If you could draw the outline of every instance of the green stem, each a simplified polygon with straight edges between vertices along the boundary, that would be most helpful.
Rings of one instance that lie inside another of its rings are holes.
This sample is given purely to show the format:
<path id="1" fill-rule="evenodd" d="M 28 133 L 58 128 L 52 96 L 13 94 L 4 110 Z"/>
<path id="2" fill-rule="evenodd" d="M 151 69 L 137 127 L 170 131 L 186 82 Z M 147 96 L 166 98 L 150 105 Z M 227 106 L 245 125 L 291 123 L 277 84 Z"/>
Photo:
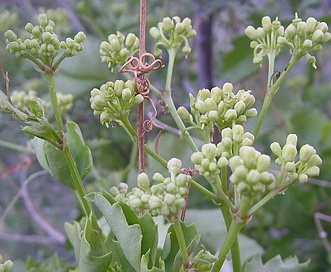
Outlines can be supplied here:
<path id="1" fill-rule="evenodd" d="M 231 251 L 232 262 L 233 272 L 240 272 L 241 270 L 241 265 L 240 250 L 239 245 L 238 238 L 236 238 L 232 246 Z M 232 215 L 228 207 L 229 206 L 221 205 L 220 207 L 226 226 L 228 232 L 229 230 L 232 219 Z M 223 192 L 227 192 L 227 168 L 225 167 L 221 169 L 221 174 L 222 188 Z"/>
<path id="2" fill-rule="evenodd" d="M 56 122 L 57 125 L 59 130 L 62 132 L 64 132 L 64 127 L 60 110 L 57 97 L 55 88 L 54 73 L 52 72 L 45 72 L 44 75 L 45 78 L 49 89 L 49 94 L 53 109 Z"/>
<path id="3" fill-rule="evenodd" d="M 8 142 L 1 140 L 0 141 L 0 146 L 8 148 L 14 150 L 25 153 L 30 153 L 34 154 L 35 153 L 33 149 L 23 147 L 23 146 L 18 145 Z"/>
<path id="4" fill-rule="evenodd" d="M 178 220 L 173 223 L 174 230 L 178 241 L 180 251 L 182 258 L 183 265 L 188 263 L 189 261 L 187 249 L 184 234 L 181 225 L 180 220 L 179 222 Z"/>
<path id="5" fill-rule="evenodd" d="M 274 96 L 277 92 L 279 88 L 279 87 L 286 77 L 291 70 L 301 57 L 302 56 L 292 55 L 292 56 L 287 66 L 281 74 L 279 78 L 276 80 L 274 84 L 272 84 L 272 78 L 274 69 L 275 55 L 270 53 L 270 57 L 268 54 L 269 61 L 268 80 L 268 85 L 266 95 L 264 99 L 262 107 L 254 130 L 254 135 L 256 139 L 269 107 L 272 100 Z"/>
<path id="6" fill-rule="evenodd" d="M 173 118 L 177 126 L 180 130 L 181 131 L 184 138 L 188 143 L 192 151 L 196 152 L 198 149 L 192 139 L 190 135 L 187 131 L 185 126 L 178 114 L 172 98 L 171 92 L 171 88 L 172 76 L 174 65 L 176 55 L 178 51 L 178 49 L 172 48 L 168 50 L 169 56 L 168 66 L 167 73 L 165 88 L 165 90 L 163 94 L 163 99 L 167 106 L 169 111 Z"/>
<path id="7" fill-rule="evenodd" d="M 235 218 L 233 218 L 225 240 L 221 249 L 218 256 L 218 260 L 215 263 L 211 271 L 212 272 L 219 272 L 229 252 L 233 245 L 236 240 L 239 233 L 244 224 L 242 223 L 237 222 Z M 241 270 L 237 270 L 235 271 L 239 271 Z"/>
<path id="8" fill-rule="evenodd" d="M 210 199 L 215 201 L 216 203 L 220 203 L 222 199 L 218 196 L 215 194 L 211 192 L 207 189 L 194 180 L 192 179 L 191 178 L 190 184 L 196 189 L 206 196 Z M 220 205 L 223 206 L 225 205 Z"/>

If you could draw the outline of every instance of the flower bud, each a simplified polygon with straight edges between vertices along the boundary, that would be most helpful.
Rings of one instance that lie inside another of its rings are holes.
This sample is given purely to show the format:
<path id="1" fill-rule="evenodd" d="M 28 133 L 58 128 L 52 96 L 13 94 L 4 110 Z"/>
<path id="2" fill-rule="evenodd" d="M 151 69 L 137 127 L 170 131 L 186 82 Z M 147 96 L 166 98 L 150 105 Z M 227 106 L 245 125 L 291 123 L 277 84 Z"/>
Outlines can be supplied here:
<path id="1" fill-rule="evenodd" d="M 175 206 L 179 208 L 180 209 L 184 208 L 186 204 L 186 202 L 184 198 L 178 198 L 180 199 L 176 199 L 175 204 Z"/>
<path id="2" fill-rule="evenodd" d="M 323 37 L 324 39 L 324 34 L 321 30 L 317 29 L 317 31 L 316 29 L 311 38 L 311 39 L 313 43 L 322 43 Z"/>
<path id="3" fill-rule="evenodd" d="M 208 98 L 204 101 L 207 111 L 216 110 L 217 110 L 217 106 L 215 101 L 211 98 Z"/>
<path id="4" fill-rule="evenodd" d="M 285 38 L 290 41 L 294 41 L 293 40 L 296 34 L 296 27 L 292 24 L 291 24 L 285 29 L 284 36 Z"/>
<path id="5" fill-rule="evenodd" d="M 170 206 L 170 205 L 174 204 L 176 199 L 174 195 L 172 194 L 166 193 L 163 200 L 166 204 Z"/>
<path id="6" fill-rule="evenodd" d="M 211 93 L 211 97 L 217 104 L 221 101 L 223 97 L 223 93 L 221 89 L 218 87 L 213 87 L 210 92 Z"/>
<path id="7" fill-rule="evenodd" d="M 239 154 L 242 159 L 243 160 L 245 165 L 250 169 L 255 168 L 259 155 L 260 157 L 260 152 L 257 151 L 254 147 L 248 146 L 242 146 L 239 150 Z"/>
<path id="8" fill-rule="evenodd" d="M 224 93 L 228 93 L 228 94 L 232 93 L 233 89 L 233 85 L 231 83 L 227 82 L 225 84 L 224 82 L 222 89 Z"/>
<path id="9" fill-rule="evenodd" d="M 264 30 L 266 33 L 270 33 L 272 29 L 272 27 L 271 20 L 269 16 L 264 16 L 262 19 L 262 26 Z"/>
<path id="10" fill-rule="evenodd" d="M 270 157 L 267 155 L 263 154 L 260 156 L 259 157 L 257 161 L 257 170 L 261 173 L 265 171 L 267 171 L 270 166 Z"/>
<path id="11" fill-rule="evenodd" d="M 126 88 L 122 90 L 122 99 L 125 101 L 131 100 L 129 99 L 132 97 L 132 93 L 130 89 L 128 88 Z"/>
<path id="12" fill-rule="evenodd" d="M 74 40 L 76 43 L 80 43 L 84 40 L 86 39 L 86 34 L 85 36 L 84 32 L 81 31 L 79 32 L 75 35 Z"/>
<path id="13" fill-rule="evenodd" d="M 238 101 L 234 106 L 235 111 L 236 109 L 237 115 L 241 115 L 245 109 L 246 108 L 246 104 L 245 104 L 242 100 Z"/>
<path id="14" fill-rule="evenodd" d="M 227 110 L 224 116 L 224 119 L 227 121 L 232 121 L 236 119 L 237 117 L 237 113 L 234 109 L 231 109 Z"/>
<path id="15" fill-rule="evenodd" d="M 239 166 L 243 164 L 242 159 L 238 156 L 234 156 L 232 157 L 231 157 L 229 161 L 229 166 L 230 164 L 231 169 L 234 169 Z"/>
<path id="16" fill-rule="evenodd" d="M 312 156 L 316 154 L 316 150 L 311 146 L 308 144 L 304 144 L 300 149 L 299 154 L 299 158 L 301 162 L 305 163 L 309 161 Z"/>
<path id="17" fill-rule="evenodd" d="M 300 174 L 298 177 L 300 183 L 304 183 L 308 181 L 308 175 L 306 174 Z"/>
<path id="18" fill-rule="evenodd" d="M 121 46 L 118 40 L 119 39 L 112 39 L 110 42 L 111 51 L 116 52 L 120 51 L 121 50 Z"/>
<path id="19" fill-rule="evenodd" d="M 123 194 L 126 194 L 128 190 L 128 185 L 125 183 L 121 182 L 120 184 L 119 182 L 118 188 L 119 192 Z"/>
<path id="20" fill-rule="evenodd" d="M 134 35 L 136 34 L 130 33 L 126 36 L 125 45 L 127 48 L 131 48 L 135 45 L 137 41 L 137 37 Z"/>
<path id="21" fill-rule="evenodd" d="M 188 183 L 189 176 L 186 175 L 182 173 L 180 173 L 176 178 L 176 182 L 179 188 L 180 187 L 186 187 L 187 185 L 187 181 Z"/>
<path id="22" fill-rule="evenodd" d="M 306 34 L 307 26 L 306 22 L 299 22 L 297 26 L 296 33 L 297 31 L 297 33 L 300 37 L 304 37 Z"/>
<path id="23" fill-rule="evenodd" d="M 308 165 L 316 166 L 321 165 L 322 161 L 322 160 L 317 154 L 313 154 L 315 155 L 312 155 L 308 162 Z"/>
<path id="24" fill-rule="evenodd" d="M 201 162 L 204 157 L 202 153 L 200 152 L 195 152 L 191 155 L 191 159 L 192 163 L 199 165 L 201 164 Z"/>
<path id="25" fill-rule="evenodd" d="M 256 30 L 253 26 L 248 26 L 247 28 L 246 26 L 245 32 L 246 36 L 252 40 L 257 40 L 259 38 L 258 35 L 258 34 Z"/>
<path id="26" fill-rule="evenodd" d="M 117 187 L 115 186 L 114 186 L 110 188 L 110 193 L 112 196 L 116 196 L 116 195 L 120 194 L 120 193 Z"/>
<path id="27" fill-rule="evenodd" d="M 233 135 L 233 141 L 237 143 L 243 142 L 242 141 L 244 137 L 244 130 L 243 126 L 239 125 L 235 125 L 235 127 L 234 125 L 232 129 Z"/>
<path id="28" fill-rule="evenodd" d="M 304 49 L 308 51 L 309 50 L 313 47 L 313 44 L 312 40 L 307 39 L 303 42 L 302 46 Z"/>
<path id="29" fill-rule="evenodd" d="M 297 139 L 298 139 L 296 134 L 290 134 L 287 136 L 286 143 L 287 144 L 292 144 L 296 146 L 297 144 Z"/>
<path id="30" fill-rule="evenodd" d="M 217 164 L 219 168 L 223 168 L 227 166 L 228 165 L 228 161 L 227 158 L 223 157 L 220 157 L 218 161 L 217 160 Z"/>
<path id="31" fill-rule="evenodd" d="M 252 118 L 256 116 L 257 115 L 257 111 L 256 108 L 252 108 L 248 110 L 245 112 L 246 119 L 247 118 Z"/>
<path id="32" fill-rule="evenodd" d="M 224 128 L 221 132 L 222 139 L 224 138 L 228 138 L 232 139 L 233 135 L 232 131 L 231 129 L 227 127 L 228 128 Z"/>
<path id="33" fill-rule="evenodd" d="M 100 122 L 101 124 L 106 126 L 108 129 L 111 119 L 108 114 L 104 111 L 102 113 L 101 111 L 100 118 Z"/>
<path id="34" fill-rule="evenodd" d="M 133 100 L 133 104 L 136 105 L 137 105 L 143 102 L 144 98 L 141 94 L 137 94 L 134 98 Z"/>
<path id="35" fill-rule="evenodd" d="M 189 123 L 193 122 L 193 120 L 192 116 L 186 108 L 182 106 L 180 106 L 177 110 L 178 115 L 179 115 L 182 120 Z"/>
<path id="36" fill-rule="evenodd" d="M 297 153 L 297 149 L 295 145 L 291 144 L 285 144 L 282 150 L 282 157 L 285 162 L 292 161 L 294 161 L 295 157 Z"/>
<path id="37" fill-rule="evenodd" d="M 271 151 L 278 157 L 281 157 L 281 147 L 279 143 L 277 142 L 273 142 L 270 146 Z"/>
<path id="38" fill-rule="evenodd" d="M 314 176 L 318 176 L 320 172 L 320 168 L 317 166 L 313 166 L 309 168 L 304 172 L 309 176 L 311 177 Z"/>
<path id="39" fill-rule="evenodd" d="M 180 167 L 181 169 L 182 164 L 181 160 L 180 160 L 176 158 L 173 158 L 169 160 L 167 164 L 167 167 L 170 172 L 175 171 L 175 172 L 179 171 Z"/>
<path id="40" fill-rule="evenodd" d="M 296 167 L 294 162 L 292 160 L 291 162 L 287 162 L 285 165 L 285 170 L 289 172 L 294 172 L 296 171 Z"/>
<path id="41" fill-rule="evenodd" d="M 41 27 L 45 27 L 47 24 L 47 18 L 46 14 L 39 14 L 38 17 L 38 21 Z"/>
<path id="42" fill-rule="evenodd" d="M 317 20 L 314 18 L 313 17 L 309 17 L 306 21 L 307 25 L 307 34 L 310 34 L 314 32 L 317 24 Z"/>
<path id="43" fill-rule="evenodd" d="M 204 144 L 202 147 L 201 151 L 204 156 L 205 157 L 211 160 L 215 158 L 216 154 L 216 145 L 212 143 L 207 143 L 209 144 Z"/>
<path id="44" fill-rule="evenodd" d="M 328 30 L 328 25 L 324 22 L 319 22 L 316 27 L 316 29 L 320 30 L 324 33 L 326 33 Z"/>
<path id="45" fill-rule="evenodd" d="M 316 58 L 307 53 L 305 56 L 306 58 L 306 62 L 309 66 L 310 65 L 315 69 L 317 69 L 316 62 Z"/>
<path id="46" fill-rule="evenodd" d="M 237 189 L 239 193 L 243 193 L 248 192 L 249 189 L 247 184 L 245 182 L 241 182 L 237 185 Z"/>
<path id="47" fill-rule="evenodd" d="M 6 39 L 10 42 L 16 41 L 17 39 L 17 35 L 11 30 L 7 30 L 4 35 Z"/>
<path id="48" fill-rule="evenodd" d="M 211 110 L 213 111 L 208 112 L 208 118 L 211 122 L 216 123 L 220 121 L 220 117 L 219 113 L 215 110 Z"/>
<path id="49" fill-rule="evenodd" d="M 164 179 L 163 175 L 159 173 L 155 173 L 152 178 L 155 182 L 160 183 L 161 183 L 165 180 Z"/>
<path id="50" fill-rule="evenodd" d="M 165 30 L 165 31 L 169 31 L 174 27 L 174 23 L 173 20 L 172 20 L 168 17 L 167 17 L 163 19 L 163 26 Z"/>
<path id="51" fill-rule="evenodd" d="M 245 124 L 247 121 L 247 117 L 245 115 L 241 115 L 236 119 L 235 123 L 241 125 Z"/>
<path id="52" fill-rule="evenodd" d="M 137 180 L 138 187 L 146 192 L 148 192 L 149 191 L 150 183 L 149 179 L 146 173 L 144 172 L 143 172 L 139 174 L 138 173 Z"/>
<path id="53" fill-rule="evenodd" d="M 205 104 L 202 100 L 197 100 L 194 106 L 195 106 L 195 107 L 200 113 L 205 114 L 207 111 Z"/>

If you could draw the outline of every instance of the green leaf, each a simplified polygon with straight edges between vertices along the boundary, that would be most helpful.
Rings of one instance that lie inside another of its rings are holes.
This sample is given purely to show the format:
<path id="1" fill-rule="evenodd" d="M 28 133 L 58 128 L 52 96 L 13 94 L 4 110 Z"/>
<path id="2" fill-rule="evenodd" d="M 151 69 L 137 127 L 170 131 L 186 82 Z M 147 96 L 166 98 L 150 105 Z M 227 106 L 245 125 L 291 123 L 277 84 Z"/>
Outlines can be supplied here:
<path id="1" fill-rule="evenodd" d="M 69 240 L 74 247 L 75 255 L 78 267 L 78 271 L 85 272 L 83 271 L 96 272 L 100 272 L 107 271 L 111 261 L 112 257 L 110 252 L 106 254 L 102 255 L 102 249 L 99 241 L 98 240 L 98 235 L 95 230 L 93 230 L 90 218 L 88 218 L 85 223 L 84 231 L 81 230 L 81 226 L 75 221 L 73 225 L 66 223 L 65 225 L 65 229 Z"/>
<path id="2" fill-rule="evenodd" d="M 299 263 L 299 262 L 296 256 L 287 258 L 283 261 L 280 255 L 278 255 L 272 259 L 270 260 L 265 264 L 263 264 L 262 259 L 260 255 L 255 255 L 252 259 L 247 261 L 244 265 L 243 268 L 244 266 L 243 272 L 257 272 L 255 271 L 264 272 L 280 272 L 278 271 L 287 272 L 300 272 L 304 270 L 304 269 L 308 267 L 310 261 L 308 260 L 307 262 L 303 263 Z"/>
<path id="3" fill-rule="evenodd" d="M 172 224 L 168 230 L 167 238 L 166 236 L 165 243 L 162 258 L 165 262 L 167 272 L 178 271 L 182 265 L 182 261 L 181 257 L 177 238 Z M 187 226 L 182 222 L 181 225 L 185 240 L 187 247 L 188 254 L 190 255 L 195 249 L 200 240 L 200 235 L 198 235 L 195 225 L 191 225 Z"/>
<path id="4" fill-rule="evenodd" d="M 76 123 L 72 122 L 67 122 L 66 128 L 67 128 L 66 138 L 69 150 L 73 157 L 77 167 L 78 171 L 79 172 L 82 179 L 89 173 L 93 164 L 93 162 L 91 152 L 89 148 L 85 145 L 83 137 L 81 131 L 79 127 Z"/>
<path id="5" fill-rule="evenodd" d="M 159 267 L 154 267 L 154 266 L 150 269 L 148 269 L 148 265 L 150 258 L 150 251 L 149 251 L 144 255 L 142 256 L 141 261 L 140 272 L 165 272 L 165 264 L 161 258 L 159 260 Z"/>
<path id="6" fill-rule="evenodd" d="M 116 203 L 112 205 L 102 194 L 98 193 L 92 193 L 87 195 L 86 194 L 86 199 L 93 203 L 97 206 L 104 216 L 109 225 L 112 232 L 116 237 L 119 243 L 121 249 L 126 259 L 135 271 L 139 271 L 141 255 L 142 235 L 141 227 L 137 224 L 129 225 L 120 204 Z"/>
<path id="7" fill-rule="evenodd" d="M 66 186 L 72 189 L 75 189 L 75 187 L 71 172 L 66 160 L 64 152 L 53 145 L 42 139 L 35 137 L 32 141 L 35 149 L 38 160 L 41 166 L 51 174 L 57 181 Z M 93 164 L 92 160 L 92 156 L 90 151 L 88 147 L 84 143 L 82 135 L 78 125 L 73 122 L 67 122 L 67 132 L 64 136 L 67 142 L 68 148 L 74 160 L 79 174 L 82 180 L 90 170 Z"/>

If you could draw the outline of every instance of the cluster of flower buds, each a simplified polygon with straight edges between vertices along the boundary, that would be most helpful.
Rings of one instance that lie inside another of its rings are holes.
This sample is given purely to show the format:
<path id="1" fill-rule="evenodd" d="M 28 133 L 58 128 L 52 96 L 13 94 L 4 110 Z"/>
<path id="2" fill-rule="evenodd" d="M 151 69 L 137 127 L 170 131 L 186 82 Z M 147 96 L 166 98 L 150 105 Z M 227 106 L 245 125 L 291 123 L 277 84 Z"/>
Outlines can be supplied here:
<path id="1" fill-rule="evenodd" d="M 316 59 L 308 53 L 314 51 L 319 51 L 322 49 L 322 45 L 331 39 L 331 35 L 328 31 L 328 27 L 326 23 L 317 21 L 315 18 L 311 17 L 304 22 L 296 13 L 292 22 L 284 31 L 284 28 L 278 20 L 278 17 L 272 23 L 270 17 L 266 16 L 262 18 L 262 27 L 255 28 L 249 25 L 245 30 L 245 34 L 252 40 L 251 47 L 254 48 L 254 63 L 261 64 L 263 57 L 271 52 L 279 52 L 280 48 L 286 45 L 290 47 L 290 53 L 293 55 L 298 55 L 299 57 L 306 56 L 306 62 L 316 68 Z"/>
<path id="2" fill-rule="evenodd" d="M 13 271 L 12 270 L 12 269 L 14 265 L 12 261 L 10 260 L 8 260 L 2 264 L 3 257 L 0 254 L 0 271 L 7 272 Z"/>
<path id="3" fill-rule="evenodd" d="M 63 54 L 61 58 L 74 56 L 75 54 L 83 49 L 82 41 L 86 38 L 85 34 L 82 32 L 77 33 L 74 39 L 68 38 L 64 41 L 60 41 L 54 31 L 55 24 L 52 20 L 48 20 L 46 14 L 39 14 L 38 19 L 39 25 L 34 26 L 29 22 L 25 27 L 26 31 L 30 34 L 29 38 L 22 39 L 17 37 L 17 36 L 12 30 L 8 30 L 5 35 L 7 45 L 6 48 L 11 54 L 15 54 L 16 57 L 26 57 L 43 66 L 52 67 L 54 59 L 57 57 L 61 47 L 63 50 Z"/>
<path id="4" fill-rule="evenodd" d="M 174 16 L 172 19 L 168 17 L 164 18 L 163 21 L 158 23 L 157 27 L 153 27 L 149 30 L 151 35 L 157 42 L 154 48 L 154 55 L 158 56 L 162 55 L 162 50 L 158 47 L 162 46 L 168 50 L 173 49 L 178 50 L 184 41 L 184 45 L 182 49 L 183 54 L 186 56 L 191 52 L 191 48 L 189 44 L 188 39 L 195 37 L 196 31 L 192 27 L 191 21 L 188 17 L 182 20 L 178 16 Z"/>
<path id="5" fill-rule="evenodd" d="M 107 127 L 114 121 L 119 121 L 123 118 L 128 116 L 132 107 L 141 103 L 144 99 L 141 94 L 136 94 L 136 89 L 135 84 L 131 79 L 125 82 L 121 80 L 117 80 L 114 82 L 110 81 L 102 85 L 100 89 L 94 88 L 91 91 L 91 97 L 90 99 L 91 107 L 94 111 L 94 115 L 100 116 L 100 120 L 101 124 Z"/>
<path id="6" fill-rule="evenodd" d="M 126 61 L 129 56 L 133 56 L 138 50 L 139 43 L 139 39 L 133 33 L 129 33 L 126 37 L 121 33 L 117 31 L 117 34 L 112 34 L 108 36 L 108 41 L 104 41 L 101 43 L 99 52 L 101 56 L 101 61 L 104 63 L 108 63 L 108 65 L 112 70 L 118 65 L 122 66 Z"/>
<path id="7" fill-rule="evenodd" d="M 270 147 L 272 151 L 278 158 L 274 161 L 279 165 L 287 172 L 286 182 L 298 181 L 302 183 L 307 181 L 309 177 L 318 176 L 320 171 L 319 166 L 322 162 L 321 158 L 316 154 L 316 150 L 310 145 L 306 144 L 301 147 L 299 151 L 299 161 L 295 162 L 297 155 L 297 136 L 294 134 L 289 134 L 286 141 L 286 144 L 281 148 L 280 144 L 276 142 L 272 143 Z"/>
<path id="8" fill-rule="evenodd" d="M 212 176 L 219 173 L 222 168 L 226 167 L 229 163 L 229 159 L 234 156 L 239 154 L 240 147 L 245 146 L 252 146 L 254 139 L 254 135 L 248 132 L 244 132 L 244 129 L 242 125 L 235 125 L 231 128 L 224 128 L 221 132 L 222 140 L 216 145 L 212 143 L 208 143 L 203 145 L 200 151 L 194 152 L 191 156 L 191 160 L 194 165 L 195 169 L 202 175 L 207 176 Z"/>
<path id="9" fill-rule="evenodd" d="M 229 161 L 229 165 L 232 171 L 232 173 L 229 179 L 235 186 L 236 184 L 235 190 L 244 195 L 251 197 L 261 193 L 265 192 L 267 186 L 275 181 L 275 177 L 268 170 L 270 166 L 270 158 L 268 155 L 262 154 L 253 147 L 251 146 L 242 146 L 239 150 L 239 155 L 233 156 Z"/>
<path id="10" fill-rule="evenodd" d="M 138 187 L 133 188 L 129 193 L 127 184 L 122 183 L 117 187 L 112 187 L 110 191 L 116 201 L 124 202 L 137 212 L 150 212 L 153 216 L 162 215 L 171 221 L 177 219 L 182 209 L 186 205 L 185 197 L 188 192 L 188 184 L 191 180 L 191 176 L 181 173 L 180 170 L 182 163 L 179 159 L 173 158 L 168 161 L 167 168 L 171 176 L 165 177 L 159 173 L 153 174 L 153 179 L 157 184 L 150 186 L 150 180 L 146 173 L 140 173 L 137 179 Z"/>
<path id="11" fill-rule="evenodd" d="M 11 101 L 12 105 L 16 107 L 19 110 L 31 116 L 41 117 L 45 116 L 47 111 L 51 108 L 51 103 L 46 101 L 42 99 L 37 96 L 37 91 L 31 90 L 27 93 L 24 91 L 13 91 L 11 97 Z M 73 104 L 73 97 L 71 94 L 67 94 L 57 93 L 58 102 L 61 114 L 65 114 L 67 112 L 72 108 Z"/>
<path id="12" fill-rule="evenodd" d="M 192 261 L 192 267 L 197 270 L 193 270 L 195 271 L 204 272 L 210 272 L 213 265 L 213 264 L 218 258 L 205 249 L 202 249 L 201 252 L 200 250 L 196 256 L 195 255 Z"/>
<path id="13" fill-rule="evenodd" d="M 193 127 L 201 129 L 204 133 L 208 132 L 209 134 L 213 134 L 213 127 L 215 124 L 220 132 L 227 127 L 231 127 L 235 124 L 242 124 L 246 123 L 248 118 L 256 117 L 257 111 L 255 108 L 248 109 L 255 103 L 255 97 L 251 95 L 251 91 L 240 90 L 235 94 L 233 91 L 233 85 L 230 83 L 225 83 L 221 90 L 219 87 L 215 87 L 210 90 L 206 89 L 200 90 L 195 99 L 191 93 L 190 96 L 190 102 L 191 114 L 186 108 L 182 106 L 178 108 L 178 114 L 184 121 L 192 125 Z"/>
<path id="14" fill-rule="evenodd" d="M 272 23 L 269 16 L 264 16 L 262 19 L 262 27 L 254 28 L 253 26 L 249 26 L 245 29 L 245 33 L 252 41 L 250 45 L 254 50 L 254 57 L 253 62 L 261 65 L 264 56 L 270 53 L 274 54 L 274 52 L 278 53 L 283 44 L 277 44 L 277 38 L 284 36 L 284 28 L 281 24 L 277 17 Z"/>

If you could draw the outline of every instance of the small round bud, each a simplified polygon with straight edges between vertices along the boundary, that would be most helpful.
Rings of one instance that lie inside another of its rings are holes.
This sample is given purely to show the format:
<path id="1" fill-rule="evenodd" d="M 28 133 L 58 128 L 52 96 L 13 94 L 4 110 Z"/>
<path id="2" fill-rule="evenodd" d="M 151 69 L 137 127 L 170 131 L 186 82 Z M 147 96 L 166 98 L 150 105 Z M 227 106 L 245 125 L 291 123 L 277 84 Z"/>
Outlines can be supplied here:
<path id="1" fill-rule="evenodd" d="M 271 20 L 269 16 L 264 16 L 262 19 L 262 26 L 264 30 L 266 33 L 270 33 L 272 29 L 272 25 Z"/>
<path id="2" fill-rule="evenodd" d="M 122 99 L 125 101 L 131 100 L 129 99 L 132 97 L 132 93 L 130 89 L 128 88 L 126 88 L 122 90 Z"/>
<path id="3" fill-rule="evenodd" d="M 308 162 L 308 165 L 317 166 L 321 164 L 322 163 L 322 159 L 316 154 L 315 154 L 313 155 L 312 155 Z"/>
<path id="4" fill-rule="evenodd" d="M 228 159 L 224 157 L 220 157 L 218 161 L 217 160 L 217 164 L 219 168 L 223 168 L 227 166 L 228 164 Z"/>
<path id="5" fill-rule="evenodd" d="M 263 155 L 259 156 L 257 163 L 257 170 L 261 173 L 265 171 L 267 171 L 270 166 L 270 157 L 268 155 L 262 154 Z"/>
<path id="6" fill-rule="evenodd" d="M 202 147 L 201 151 L 204 157 L 205 157 L 211 160 L 215 158 L 216 154 L 216 145 L 212 143 L 207 143 L 209 144 L 204 144 Z"/>
<path id="7" fill-rule="evenodd" d="M 182 164 L 181 160 L 180 160 L 176 158 L 173 158 L 168 161 L 167 166 L 168 170 L 171 172 L 173 171 L 178 172 L 182 165 Z"/>
<path id="8" fill-rule="evenodd" d="M 234 169 L 234 174 L 240 179 L 245 179 L 248 173 L 248 169 L 243 165 L 240 165 Z"/>
<path id="9" fill-rule="evenodd" d="M 138 39 L 135 35 L 136 34 L 130 33 L 126 36 L 125 45 L 127 48 L 131 48 L 134 47 L 137 42 L 137 38 Z"/>
<path id="10" fill-rule="evenodd" d="M 133 100 L 133 104 L 136 105 L 137 105 L 143 102 L 144 98 L 141 94 L 137 94 L 134 98 Z"/>
<path id="11" fill-rule="evenodd" d="M 119 189 L 115 186 L 114 186 L 110 188 L 110 193 L 112 196 L 116 196 L 116 195 L 120 194 Z"/>
<path id="12" fill-rule="evenodd" d="M 291 162 L 287 162 L 285 165 L 285 170 L 289 172 L 294 172 L 296 171 L 296 167 L 294 162 L 292 160 Z"/>
<path id="13" fill-rule="evenodd" d="M 285 162 L 292 161 L 294 161 L 295 157 L 297 153 L 297 149 L 295 145 L 291 144 L 285 144 L 282 150 L 282 157 Z"/>
<path id="14" fill-rule="evenodd" d="M 172 194 L 166 193 L 163 200 L 166 204 L 170 206 L 171 205 L 175 203 L 176 199 L 174 195 Z"/>
<path id="15" fill-rule="evenodd" d="M 296 27 L 292 24 L 291 24 L 285 29 L 284 36 L 287 40 L 288 40 L 292 41 L 294 38 L 296 34 Z"/>
<path id="16" fill-rule="evenodd" d="M 221 101 L 223 97 L 223 93 L 221 89 L 219 87 L 215 87 L 211 89 L 211 97 L 217 104 Z"/>
<path id="17" fill-rule="evenodd" d="M 205 114 L 207 111 L 207 109 L 204 102 L 201 100 L 197 100 L 194 106 L 200 113 Z"/>
<path id="18" fill-rule="evenodd" d="M 307 26 L 306 22 L 299 22 L 297 26 L 296 33 L 297 31 L 297 33 L 300 37 L 304 37 L 306 34 L 307 30 Z"/>
<path id="19" fill-rule="evenodd" d="M 237 117 L 237 113 L 234 109 L 231 109 L 227 110 L 224 116 L 224 119 L 227 121 L 231 121 L 236 119 Z"/>
<path id="20" fill-rule="evenodd" d="M 192 116 L 186 108 L 182 106 L 180 106 L 177 110 L 177 112 L 181 119 L 186 122 L 191 123 L 193 121 Z"/>
<path id="21" fill-rule="evenodd" d="M 255 168 L 259 155 L 260 157 L 260 152 L 256 151 L 254 147 L 248 146 L 242 146 L 239 150 L 239 154 L 240 156 L 243 160 L 245 165 L 250 169 Z"/>
<path id="22" fill-rule="evenodd" d="M 236 111 L 238 116 L 242 114 L 244 111 L 246 107 L 245 103 L 241 100 L 237 102 L 234 106 L 234 110 Z"/>
<path id="23" fill-rule="evenodd" d="M 208 98 L 204 101 L 207 111 L 216 110 L 217 110 L 217 106 L 215 101 L 211 98 Z"/>
<path id="24" fill-rule="evenodd" d="M 243 126 L 239 125 L 235 125 L 232 130 L 233 132 L 233 141 L 237 143 L 243 142 L 242 141 L 244 137 L 244 130 Z"/>
<path id="25" fill-rule="evenodd" d="M 316 29 L 320 30 L 324 33 L 326 33 L 328 30 L 328 25 L 324 22 L 319 22 L 316 27 Z"/>
<path id="26" fill-rule="evenodd" d="M 14 264 L 11 260 L 7 260 L 3 265 L 4 270 L 5 272 L 9 271 L 7 272 L 11 271 L 14 265 Z"/>
<path id="27" fill-rule="evenodd" d="M 316 150 L 311 146 L 307 144 L 300 148 L 299 155 L 299 159 L 304 163 L 308 162 L 312 156 L 316 154 Z"/>
<path id="28" fill-rule="evenodd" d="M 165 31 L 169 31 L 174 27 L 174 23 L 173 20 L 172 20 L 168 17 L 167 17 L 163 19 L 163 26 L 165 30 Z"/>
<path id="29" fill-rule="evenodd" d="M 298 177 L 300 183 L 304 183 L 308 181 L 308 175 L 306 174 L 300 174 Z"/>
<path id="30" fill-rule="evenodd" d="M 233 89 L 233 85 L 231 83 L 225 82 L 227 83 L 224 83 L 222 88 L 223 92 L 228 93 L 232 93 Z"/>
<path id="31" fill-rule="evenodd" d="M 213 110 L 209 112 L 208 113 L 208 118 L 211 122 L 215 123 L 219 122 L 220 118 L 220 116 L 217 110 Z"/>
<path id="32" fill-rule="evenodd" d="M 315 30 L 315 31 L 312 36 L 311 39 L 313 43 L 321 43 L 324 37 L 324 33 L 320 30 L 319 29 Z"/>
<path id="33" fill-rule="evenodd" d="M 166 189 L 167 192 L 174 195 L 177 191 L 177 187 L 175 183 L 174 185 L 173 181 L 172 183 L 167 184 Z"/>
<path id="34" fill-rule="evenodd" d="M 320 168 L 317 166 L 313 166 L 309 168 L 304 172 L 309 176 L 311 177 L 314 176 L 318 176 L 320 172 Z"/>
<path id="35" fill-rule="evenodd" d="M 278 157 L 281 157 L 281 147 L 279 143 L 277 142 L 273 142 L 270 146 L 271 151 Z"/>
<path id="36" fill-rule="evenodd" d="M 297 139 L 298 139 L 296 134 L 290 134 L 287 136 L 286 143 L 288 144 L 292 144 L 296 146 L 297 144 Z"/>
<path id="37" fill-rule="evenodd" d="M 317 20 L 315 18 L 311 17 L 310 17 L 306 20 L 307 26 L 307 34 L 310 34 L 314 32 L 315 30 L 315 28 L 317 24 Z"/>
<path id="38" fill-rule="evenodd" d="M 4 35 L 7 40 L 11 42 L 16 41 L 17 39 L 17 35 L 11 30 L 7 30 Z"/>
<path id="39" fill-rule="evenodd" d="M 150 183 L 149 179 L 146 173 L 144 172 L 143 172 L 139 174 L 138 175 L 137 179 L 138 187 L 146 192 L 148 192 L 149 191 Z"/>
<path id="40" fill-rule="evenodd" d="M 256 116 L 257 115 L 257 111 L 256 108 L 252 108 L 250 109 L 245 112 L 245 116 L 248 118 L 252 118 Z"/>
<path id="41" fill-rule="evenodd" d="M 256 30 L 253 26 L 248 26 L 245 30 L 245 32 L 246 36 L 252 40 L 257 40 L 259 38 L 258 34 Z"/>
<path id="42" fill-rule="evenodd" d="M 155 182 L 160 183 L 161 183 L 165 180 L 164 179 L 163 175 L 159 173 L 155 173 L 152 178 Z"/>

